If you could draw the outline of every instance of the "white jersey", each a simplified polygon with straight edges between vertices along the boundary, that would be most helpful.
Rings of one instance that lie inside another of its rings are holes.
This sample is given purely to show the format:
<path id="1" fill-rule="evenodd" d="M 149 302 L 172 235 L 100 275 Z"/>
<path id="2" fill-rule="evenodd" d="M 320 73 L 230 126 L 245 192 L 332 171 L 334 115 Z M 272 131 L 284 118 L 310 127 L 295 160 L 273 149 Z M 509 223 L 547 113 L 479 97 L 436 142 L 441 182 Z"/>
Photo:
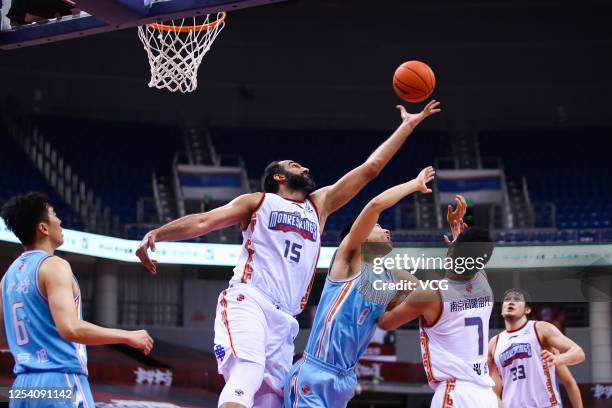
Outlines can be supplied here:
<path id="1" fill-rule="evenodd" d="M 499 334 L 497 340 L 494 352 L 494 360 L 501 375 L 503 387 L 502 397 L 503 407 L 532 408 L 561 407 L 561 400 L 556 385 L 556 378 L 555 367 L 545 365 L 541 359 L 540 354 L 542 347 L 539 340 L 536 327 L 536 321 L 528 321 L 524 326 L 517 330 L 509 332 L 505 331 Z"/>
<path id="2" fill-rule="evenodd" d="M 422 318 L 420 324 L 420 340 L 423 363 L 430 387 L 435 390 L 440 383 L 457 380 L 464 381 L 491 388 L 494 384 L 490 377 L 487 364 L 488 350 L 488 339 L 489 321 L 493 306 L 493 295 L 484 272 L 480 271 L 470 281 L 464 281 L 448 280 L 448 290 L 440 290 L 443 306 L 442 312 L 436 321 L 428 328 Z"/>
<path id="3" fill-rule="evenodd" d="M 277 307 L 289 314 L 296 315 L 300 313 L 306 304 L 312 284 L 320 249 L 321 235 L 318 211 L 309 198 L 302 202 L 285 199 L 275 193 L 262 194 L 262 199 L 249 224 L 243 232 L 243 247 L 230 284 L 247 284 L 254 287 Z"/>

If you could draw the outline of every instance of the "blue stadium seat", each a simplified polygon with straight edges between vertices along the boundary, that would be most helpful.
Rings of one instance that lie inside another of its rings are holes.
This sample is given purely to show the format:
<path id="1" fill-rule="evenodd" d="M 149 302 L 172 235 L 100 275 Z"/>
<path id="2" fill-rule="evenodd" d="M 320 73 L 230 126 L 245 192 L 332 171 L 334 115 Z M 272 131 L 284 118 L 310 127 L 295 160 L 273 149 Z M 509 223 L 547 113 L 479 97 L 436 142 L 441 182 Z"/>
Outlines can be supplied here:
<path id="1" fill-rule="evenodd" d="M 85 182 L 101 199 L 104 206 L 110 206 L 112 214 L 118 216 L 122 223 L 135 223 L 137 200 L 142 196 L 150 196 L 151 177 L 154 170 L 158 174 L 170 174 L 174 154 L 182 148 L 179 128 L 173 126 L 149 125 L 119 122 L 111 122 L 62 118 L 47 116 L 39 116 L 32 119 L 45 136 Z"/>
<path id="2" fill-rule="evenodd" d="M 22 194 L 32 191 L 39 191 L 48 195 L 56 212 L 62 221 L 62 226 L 66 228 L 83 230 L 83 225 L 79 216 L 60 197 L 53 187 L 46 181 L 44 177 L 34 166 L 30 160 L 14 142 L 11 138 L 4 134 L 0 136 L 2 147 L 0 150 L 0 173 L 4 175 L 0 179 L 0 206 L 4 204 L 9 198 L 15 195 Z"/>

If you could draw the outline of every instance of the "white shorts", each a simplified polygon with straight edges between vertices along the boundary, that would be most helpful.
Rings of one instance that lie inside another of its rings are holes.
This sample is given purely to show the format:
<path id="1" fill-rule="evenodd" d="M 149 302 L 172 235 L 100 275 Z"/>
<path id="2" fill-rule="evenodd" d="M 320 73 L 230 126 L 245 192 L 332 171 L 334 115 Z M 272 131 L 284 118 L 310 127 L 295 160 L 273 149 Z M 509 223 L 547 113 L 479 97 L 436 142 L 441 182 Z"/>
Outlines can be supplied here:
<path id="1" fill-rule="evenodd" d="M 214 352 L 217 359 L 219 373 L 224 375 L 224 369 L 230 355 L 260 364 L 265 367 L 263 380 L 275 392 L 281 395 L 284 381 L 292 365 L 294 350 L 293 340 L 298 333 L 299 328 L 297 320 L 289 314 L 276 308 L 272 303 L 253 287 L 241 284 L 234 284 L 220 294 L 217 306 L 215 325 Z"/>
<path id="2" fill-rule="evenodd" d="M 487 387 L 465 381 L 455 380 L 442 381 L 437 387 L 431 402 L 431 408 L 498 408 L 498 399 L 494 392 L 492 387 Z"/>

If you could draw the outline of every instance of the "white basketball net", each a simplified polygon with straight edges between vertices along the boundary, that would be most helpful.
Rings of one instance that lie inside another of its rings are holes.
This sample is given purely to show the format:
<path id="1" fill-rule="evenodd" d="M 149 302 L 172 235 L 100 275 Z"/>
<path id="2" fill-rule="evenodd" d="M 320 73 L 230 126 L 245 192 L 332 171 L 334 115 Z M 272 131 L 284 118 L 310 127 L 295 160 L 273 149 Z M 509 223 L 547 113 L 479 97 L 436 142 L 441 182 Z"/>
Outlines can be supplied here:
<path id="1" fill-rule="evenodd" d="M 197 87 L 197 72 L 203 58 L 209 50 L 211 45 L 225 25 L 225 13 L 221 12 L 216 14 L 216 21 L 209 22 L 210 15 L 206 15 L 204 23 L 200 18 L 196 23 L 196 17 L 183 19 L 177 23 L 173 21 L 165 25 L 157 24 L 150 24 L 138 27 L 138 34 L 147 53 L 150 65 L 151 79 L 148 85 L 160 89 L 166 89 L 172 92 L 180 91 L 184 93 L 194 91 Z"/>

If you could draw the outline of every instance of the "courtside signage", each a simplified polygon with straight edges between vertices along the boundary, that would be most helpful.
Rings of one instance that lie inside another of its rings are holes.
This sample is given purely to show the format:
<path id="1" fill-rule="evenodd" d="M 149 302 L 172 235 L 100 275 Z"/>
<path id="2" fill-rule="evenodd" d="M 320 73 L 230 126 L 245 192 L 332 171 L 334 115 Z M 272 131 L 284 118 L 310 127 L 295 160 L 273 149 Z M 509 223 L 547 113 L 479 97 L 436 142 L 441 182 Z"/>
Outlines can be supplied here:
<path id="1" fill-rule="evenodd" d="M 564 267 L 599 266 L 612 265 L 612 244 L 591 244 L 589 245 L 570 245 L 497 247 L 494 251 L 492 259 L 487 265 L 486 269 L 513 268 L 541 268 Z M 163 242 L 156 245 L 157 250 L 152 257 L 160 263 L 219 266 L 236 266 L 242 245 L 172 242 Z M 64 244 L 60 247 L 61 251 L 132 263 L 140 262 L 134 254 L 140 241 L 122 239 L 113 237 L 64 229 Z M 400 247 L 389 254 L 414 257 L 443 257 L 447 254 L 444 248 Z M 319 268 L 328 268 L 336 247 L 322 247 L 317 266 Z M 7 228 L 0 218 L 0 241 L 15 243 L 19 243 L 16 237 Z"/>

